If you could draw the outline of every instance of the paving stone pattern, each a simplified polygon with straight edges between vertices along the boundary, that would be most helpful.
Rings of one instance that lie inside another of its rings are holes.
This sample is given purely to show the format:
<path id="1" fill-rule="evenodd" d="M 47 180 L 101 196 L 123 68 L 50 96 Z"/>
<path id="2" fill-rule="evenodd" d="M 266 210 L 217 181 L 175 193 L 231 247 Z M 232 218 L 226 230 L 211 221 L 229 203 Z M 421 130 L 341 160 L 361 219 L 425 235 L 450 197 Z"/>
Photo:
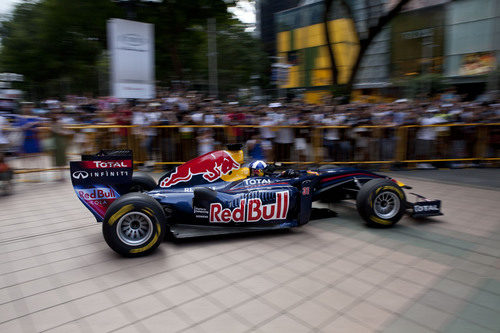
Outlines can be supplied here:
<path id="1" fill-rule="evenodd" d="M 0 198 L 0 332 L 292 332 L 500 332 L 500 190 L 467 187 L 413 179 L 408 172 L 401 180 L 413 186 L 415 192 L 442 199 L 445 216 L 428 220 L 417 221 L 405 218 L 394 228 L 387 230 L 365 228 L 350 201 L 333 207 L 339 217 L 312 221 L 304 227 L 290 231 L 163 243 L 153 256 L 135 259 L 121 258 L 109 249 L 102 238 L 100 226 L 77 199 L 69 183 L 19 184 L 15 195 Z"/>

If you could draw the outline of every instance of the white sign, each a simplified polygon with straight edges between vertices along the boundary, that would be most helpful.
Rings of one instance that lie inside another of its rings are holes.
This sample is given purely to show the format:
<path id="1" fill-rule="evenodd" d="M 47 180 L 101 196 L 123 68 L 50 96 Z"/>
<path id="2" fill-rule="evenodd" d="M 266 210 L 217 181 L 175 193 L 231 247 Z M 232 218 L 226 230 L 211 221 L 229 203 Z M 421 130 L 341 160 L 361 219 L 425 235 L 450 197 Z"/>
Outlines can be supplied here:
<path id="1" fill-rule="evenodd" d="M 111 88 L 113 96 L 119 98 L 132 98 L 147 99 L 155 97 L 154 71 L 154 25 L 150 24 L 120 19 L 110 19 L 108 22 L 108 46 L 111 56 Z"/>
<path id="2" fill-rule="evenodd" d="M 18 82 L 22 82 L 24 79 L 23 75 L 14 73 L 0 73 L 0 81 Z"/>

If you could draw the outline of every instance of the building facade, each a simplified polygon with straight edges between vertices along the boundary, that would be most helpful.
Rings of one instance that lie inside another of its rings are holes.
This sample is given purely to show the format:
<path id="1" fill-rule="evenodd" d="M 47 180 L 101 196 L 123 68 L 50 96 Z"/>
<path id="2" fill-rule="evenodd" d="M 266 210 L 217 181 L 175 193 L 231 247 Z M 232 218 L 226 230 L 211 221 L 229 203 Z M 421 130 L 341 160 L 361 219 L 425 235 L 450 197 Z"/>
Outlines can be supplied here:
<path id="1" fill-rule="evenodd" d="M 355 79 L 353 97 L 357 99 L 379 100 L 389 92 L 393 95 L 404 92 L 397 87 L 404 81 L 430 74 L 444 78 L 458 89 L 476 95 L 486 89 L 498 89 L 498 66 L 500 59 L 500 0 L 413 0 L 378 35 L 367 50 Z M 280 88 L 303 93 L 306 101 L 316 103 L 329 94 L 331 82 L 330 64 L 322 20 L 324 8 L 323 1 L 309 0 L 294 8 L 275 14 L 276 28 L 276 51 L 279 61 L 290 66 L 286 80 L 280 82 Z M 389 10 L 395 4 L 395 0 L 384 0 L 373 2 L 350 0 L 354 21 L 334 2 L 328 24 L 339 71 L 339 84 L 346 83 L 351 71 L 354 55 L 358 52 L 359 46 L 354 26 L 361 35 L 374 22 L 368 22 L 369 14 Z M 367 8 L 366 3 L 377 3 Z"/>
<path id="2" fill-rule="evenodd" d="M 446 13 L 446 28 L 445 59 L 444 73 L 457 88 L 461 94 L 471 90 L 477 94 L 486 89 L 498 89 L 498 64 L 500 64 L 500 0 L 481 0 L 481 5 L 478 5 L 478 1 L 470 0 L 458 0 L 449 3 Z"/>
<path id="3" fill-rule="evenodd" d="M 270 55 L 276 55 L 276 33 L 275 29 L 276 25 L 275 18 L 275 13 L 288 9 L 296 7 L 299 3 L 299 0 L 257 0 L 255 5 L 256 7 L 256 33 L 263 43 L 265 51 Z"/>
<path id="4" fill-rule="evenodd" d="M 306 101 L 312 103 L 319 103 L 324 96 L 331 94 L 329 88 L 332 82 L 329 56 L 325 37 L 323 20 L 324 6 L 323 1 L 305 1 L 299 7 L 276 13 L 277 47 L 277 54 L 279 61 L 291 65 L 286 82 L 281 82 L 280 88 L 303 93 Z M 364 7 L 364 1 L 352 0 L 354 22 L 337 2 L 334 2 L 330 14 L 328 24 L 337 67 L 339 72 L 338 84 L 346 84 L 351 74 L 354 57 L 359 50 L 359 45 L 355 30 L 364 33 L 367 29 L 369 11 L 382 10 L 384 6 L 384 0 L 371 8 Z M 382 88 L 389 85 L 389 43 L 390 35 L 388 29 L 384 29 L 377 37 L 367 51 L 356 77 L 355 87 L 359 93 L 369 90 Z"/>

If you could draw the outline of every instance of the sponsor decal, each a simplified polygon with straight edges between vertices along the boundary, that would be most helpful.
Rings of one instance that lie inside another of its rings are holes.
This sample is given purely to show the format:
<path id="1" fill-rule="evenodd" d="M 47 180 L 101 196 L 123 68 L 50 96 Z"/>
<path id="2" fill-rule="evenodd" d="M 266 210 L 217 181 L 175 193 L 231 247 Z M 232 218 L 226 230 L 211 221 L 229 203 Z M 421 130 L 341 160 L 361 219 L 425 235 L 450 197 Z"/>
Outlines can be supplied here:
<path id="1" fill-rule="evenodd" d="M 227 208 L 223 208 L 220 203 L 211 203 L 210 208 L 209 221 L 216 223 L 243 222 L 256 222 L 262 220 L 266 221 L 271 220 L 281 220 L 286 219 L 289 206 L 289 195 L 288 191 L 276 192 L 276 199 L 274 203 L 263 205 L 260 198 L 253 198 L 248 200 L 244 199 L 241 200 L 239 206 L 233 209 Z"/>
<path id="2" fill-rule="evenodd" d="M 89 176 L 94 178 L 97 177 L 109 177 L 128 176 L 130 172 L 121 170 L 117 171 L 112 171 L 106 170 L 104 171 L 89 171 L 88 174 Z"/>
<path id="3" fill-rule="evenodd" d="M 119 197 L 119 194 L 113 188 L 105 187 L 97 187 L 93 188 L 75 188 L 75 191 L 79 199 L 86 204 L 87 207 L 102 218 L 105 214 L 107 209 L 111 203 Z"/>
<path id="4" fill-rule="evenodd" d="M 439 212 L 440 209 L 439 209 L 438 205 L 414 205 L 414 212 L 437 212 L 435 211 Z"/>
<path id="5" fill-rule="evenodd" d="M 84 179 L 88 178 L 89 175 L 88 172 L 84 171 L 75 171 L 74 173 L 73 171 L 72 177 L 76 179 Z"/>
<path id="6" fill-rule="evenodd" d="M 77 192 L 79 198 L 86 200 L 90 200 L 111 199 L 115 199 L 119 196 L 118 195 L 113 189 L 109 188 L 94 188 L 90 189 L 78 189 Z"/>
<path id="7" fill-rule="evenodd" d="M 244 180 L 245 185 L 255 185 L 266 184 L 270 184 L 273 182 L 269 179 L 261 178 L 257 178 L 253 179 L 248 179 Z"/>
<path id="8" fill-rule="evenodd" d="M 196 207 L 194 207 L 194 213 L 196 218 L 208 218 L 208 210 L 204 208 Z"/>
<path id="9" fill-rule="evenodd" d="M 184 188 L 183 190 L 184 192 L 188 192 L 190 193 L 194 192 L 193 189 L 194 188 Z M 207 186 L 209 187 L 205 187 L 211 189 L 215 191 L 217 190 L 215 186 Z"/>
<path id="10" fill-rule="evenodd" d="M 181 182 L 187 182 L 195 175 L 202 175 L 203 178 L 209 182 L 217 181 L 221 176 L 229 173 L 233 170 L 239 169 L 240 166 L 227 151 L 216 151 L 211 153 L 208 153 L 190 162 L 184 164 L 176 168 L 176 169 L 170 176 L 163 179 L 160 184 L 160 187 L 169 187 Z"/>
<path id="11" fill-rule="evenodd" d="M 132 161 L 130 160 L 113 160 L 111 161 L 85 161 L 81 162 L 83 167 L 87 169 L 97 169 L 116 168 L 131 168 L 132 166 Z"/>

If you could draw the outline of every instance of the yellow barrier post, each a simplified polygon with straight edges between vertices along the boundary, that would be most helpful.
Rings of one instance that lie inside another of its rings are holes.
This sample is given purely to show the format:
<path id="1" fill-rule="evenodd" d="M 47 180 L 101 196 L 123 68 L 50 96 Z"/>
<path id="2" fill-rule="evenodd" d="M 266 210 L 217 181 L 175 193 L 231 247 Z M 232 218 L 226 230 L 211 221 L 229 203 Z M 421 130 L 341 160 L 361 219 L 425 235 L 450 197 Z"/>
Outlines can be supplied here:
<path id="1" fill-rule="evenodd" d="M 486 126 L 478 126 L 477 133 L 477 139 L 475 147 L 475 157 L 479 160 L 483 159 L 485 156 L 487 141 L 487 130 Z"/>
<path id="2" fill-rule="evenodd" d="M 313 128 L 312 135 L 313 133 L 313 141 L 312 139 L 313 144 L 314 158 L 314 162 L 319 163 L 322 161 L 323 153 L 323 148 L 321 142 L 321 130 L 323 130 L 319 127 L 315 127 L 317 128 Z"/>
<path id="3" fill-rule="evenodd" d="M 397 128 L 396 132 L 397 142 L 397 146 L 395 160 L 397 162 L 399 162 L 405 159 L 406 159 L 407 149 L 407 137 L 408 131 L 406 127 L 401 126 Z"/>

